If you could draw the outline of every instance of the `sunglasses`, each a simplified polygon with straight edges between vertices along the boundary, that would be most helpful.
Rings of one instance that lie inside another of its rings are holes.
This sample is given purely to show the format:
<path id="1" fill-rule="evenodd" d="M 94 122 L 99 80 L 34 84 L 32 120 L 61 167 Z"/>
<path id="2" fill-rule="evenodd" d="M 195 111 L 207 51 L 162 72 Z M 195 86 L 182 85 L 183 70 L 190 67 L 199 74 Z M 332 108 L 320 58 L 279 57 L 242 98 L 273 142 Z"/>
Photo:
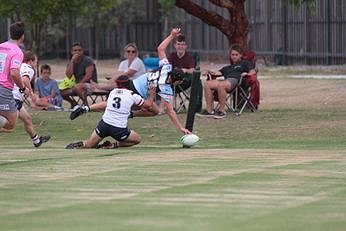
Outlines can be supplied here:
<path id="1" fill-rule="evenodd" d="M 136 51 L 134 50 L 128 50 L 125 52 L 130 53 L 136 53 Z"/>

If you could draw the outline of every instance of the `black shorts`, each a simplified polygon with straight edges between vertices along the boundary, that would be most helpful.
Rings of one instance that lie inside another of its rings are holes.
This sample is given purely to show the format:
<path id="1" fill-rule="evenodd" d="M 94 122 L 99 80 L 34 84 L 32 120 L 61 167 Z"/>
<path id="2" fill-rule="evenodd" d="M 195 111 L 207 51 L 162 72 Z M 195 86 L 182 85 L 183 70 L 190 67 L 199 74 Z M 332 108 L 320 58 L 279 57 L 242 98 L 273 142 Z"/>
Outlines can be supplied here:
<path id="1" fill-rule="evenodd" d="M 95 129 L 96 134 L 102 138 L 108 137 L 109 136 L 113 138 L 118 141 L 122 141 L 126 140 L 129 136 L 131 132 L 131 131 L 128 127 L 124 128 L 121 128 L 110 125 L 101 120 Z"/>
<path id="2" fill-rule="evenodd" d="M 15 99 L 15 104 L 18 111 L 20 111 L 23 105 L 23 101 Z"/>

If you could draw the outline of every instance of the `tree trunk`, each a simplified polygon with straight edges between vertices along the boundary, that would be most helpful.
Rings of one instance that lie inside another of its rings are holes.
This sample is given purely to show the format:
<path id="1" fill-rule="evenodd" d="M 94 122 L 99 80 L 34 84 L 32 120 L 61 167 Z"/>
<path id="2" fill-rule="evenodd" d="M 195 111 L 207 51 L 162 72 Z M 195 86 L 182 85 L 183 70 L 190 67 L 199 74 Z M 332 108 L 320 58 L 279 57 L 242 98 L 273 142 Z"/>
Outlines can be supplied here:
<path id="1" fill-rule="evenodd" d="M 211 10 L 209 11 L 191 0 L 176 0 L 175 6 L 184 9 L 188 13 L 200 19 L 207 24 L 215 27 L 223 33 L 228 39 L 229 45 L 236 43 L 241 44 L 245 50 L 248 46 L 248 39 L 249 23 L 246 16 L 245 11 L 245 0 L 209 0 L 211 3 L 227 10 L 229 14 L 229 18 L 225 18 L 216 12 Z"/>

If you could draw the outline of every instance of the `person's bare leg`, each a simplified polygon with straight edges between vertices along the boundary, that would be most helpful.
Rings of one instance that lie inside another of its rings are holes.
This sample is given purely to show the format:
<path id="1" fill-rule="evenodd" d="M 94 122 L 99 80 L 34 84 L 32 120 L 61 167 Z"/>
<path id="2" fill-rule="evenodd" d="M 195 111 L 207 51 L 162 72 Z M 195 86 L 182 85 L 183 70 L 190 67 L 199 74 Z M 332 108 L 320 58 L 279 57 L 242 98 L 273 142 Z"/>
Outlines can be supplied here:
<path id="1" fill-rule="evenodd" d="M 219 111 L 226 113 L 225 112 L 225 108 L 227 95 L 231 88 L 231 83 L 229 81 L 225 80 L 223 81 L 219 81 L 219 85 L 217 91 L 218 93 L 218 97 L 220 106 Z"/>
<path id="2" fill-rule="evenodd" d="M 63 99 L 64 100 L 70 103 L 71 107 L 72 108 L 77 105 L 75 100 L 70 97 L 70 96 L 72 93 L 72 89 L 65 89 L 67 90 L 63 90 L 60 92 Z"/>
<path id="3" fill-rule="evenodd" d="M 74 86 L 73 90 L 77 96 L 78 95 L 82 100 L 84 105 L 88 105 L 87 98 L 87 93 L 86 84 L 84 83 L 79 83 Z"/>
<path id="4" fill-rule="evenodd" d="M 103 138 L 101 138 L 101 137 L 97 135 L 96 131 L 94 130 L 88 140 L 84 141 L 84 148 L 96 148 L 97 146 Z"/>
<path id="5" fill-rule="evenodd" d="M 213 96 L 213 91 L 217 90 L 218 89 L 218 85 L 220 81 L 216 80 L 205 81 L 204 92 L 205 98 L 207 110 L 210 114 L 213 110 L 213 101 L 214 103 Z"/>
<path id="6" fill-rule="evenodd" d="M 27 133 L 31 138 L 35 136 L 36 134 L 32 120 L 32 118 L 31 116 L 24 107 L 22 107 L 19 113 L 19 119 L 21 119 L 22 120 L 24 124 L 24 128 Z"/>
<path id="7" fill-rule="evenodd" d="M 139 144 L 141 142 L 141 138 L 139 134 L 133 130 L 131 130 L 131 132 L 129 136 L 126 140 L 119 142 L 118 141 L 119 147 L 127 147 Z"/>
<path id="8" fill-rule="evenodd" d="M 11 132 L 14 128 L 17 121 L 18 114 L 17 110 L 16 112 L 7 112 L 1 111 L 0 115 L 2 118 L 2 123 L 4 124 L 1 129 L 0 127 L 0 132 Z"/>

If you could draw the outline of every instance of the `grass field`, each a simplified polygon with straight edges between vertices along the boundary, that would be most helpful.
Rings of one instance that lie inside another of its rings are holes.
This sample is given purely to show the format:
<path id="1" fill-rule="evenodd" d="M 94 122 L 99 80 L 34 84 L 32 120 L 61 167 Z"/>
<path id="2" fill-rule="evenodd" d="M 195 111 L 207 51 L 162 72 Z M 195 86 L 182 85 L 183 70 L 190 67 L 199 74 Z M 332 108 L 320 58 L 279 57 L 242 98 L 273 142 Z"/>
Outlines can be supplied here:
<path id="1" fill-rule="evenodd" d="M 43 231 L 148 230 L 189 230 L 193 231 L 236 230 L 244 231 L 251 230 L 337 231 L 346 229 L 346 92 L 344 88 L 346 80 L 327 80 L 272 78 L 262 80 L 262 102 L 260 111 L 256 113 L 245 113 L 239 117 L 230 114 L 223 120 L 195 118 L 194 131 L 202 138 L 198 145 L 189 149 L 183 149 L 178 141 L 181 134 L 171 125 L 166 115 L 153 118 L 135 118 L 130 121 L 130 126 L 141 134 L 143 142 L 136 147 L 113 150 L 69 150 L 63 149 L 69 142 L 87 138 L 102 114 L 89 113 L 71 123 L 66 112 L 51 112 L 31 111 L 39 134 L 51 133 L 53 137 L 51 141 L 40 148 L 35 149 L 19 123 L 15 131 L 8 134 L 0 133 L 0 231 Z M 183 122 L 187 114 L 178 114 Z"/>

